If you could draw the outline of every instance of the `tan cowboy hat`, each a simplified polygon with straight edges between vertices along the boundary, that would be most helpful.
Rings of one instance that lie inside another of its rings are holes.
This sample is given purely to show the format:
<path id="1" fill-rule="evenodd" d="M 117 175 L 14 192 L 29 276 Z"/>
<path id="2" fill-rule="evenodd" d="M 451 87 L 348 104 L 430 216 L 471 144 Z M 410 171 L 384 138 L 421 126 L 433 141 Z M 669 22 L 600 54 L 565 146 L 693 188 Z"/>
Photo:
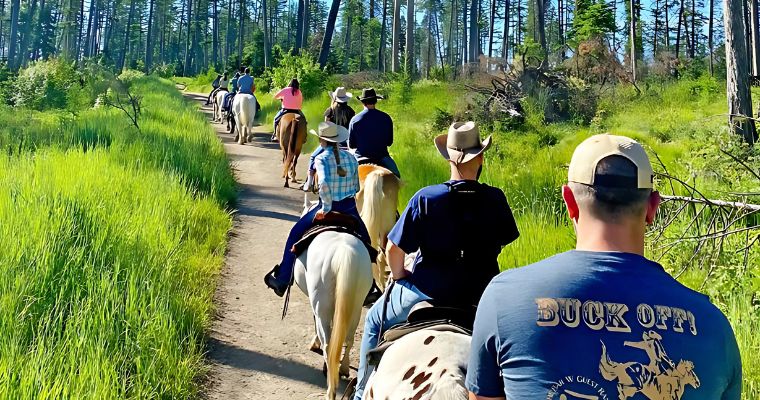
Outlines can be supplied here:
<path id="1" fill-rule="evenodd" d="M 487 150 L 491 145 L 491 136 L 481 141 L 478 128 L 473 120 L 466 122 L 456 122 L 451 125 L 447 134 L 441 135 L 435 138 L 434 142 L 439 151 L 444 158 L 457 164 L 463 164 L 473 159 Z"/>
<path id="2" fill-rule="evenodd" d="M 332 100 L 341 103 L 345 103 L 349 101 L 353 96 L 352 93 L 346 91 L 345 87 L 338 87 L 334 92 L 330 92 L 329 94 Z"/>
<path id="3" fill-rule="evenodd" d="M 318 132 L 310 129 L 310 133 L 326 141 L 336 143 L 340 143 L 345 141 L 349 139 L 349 134 L 348 130 L 344 127 L 336 124 L 332 122 L 320 122 L 318 126 Z"/>

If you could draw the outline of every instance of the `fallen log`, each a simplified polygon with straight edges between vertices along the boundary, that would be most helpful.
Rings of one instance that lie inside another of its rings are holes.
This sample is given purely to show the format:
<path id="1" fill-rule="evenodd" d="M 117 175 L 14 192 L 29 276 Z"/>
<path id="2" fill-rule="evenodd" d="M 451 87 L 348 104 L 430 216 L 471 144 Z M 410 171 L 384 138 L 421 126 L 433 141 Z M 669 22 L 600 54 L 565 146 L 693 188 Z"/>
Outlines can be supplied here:
<path id="1" fill-rule="evenodd" d="M 698 204 L 702 204 L 720 207 L 724 207 L 750 211 L 755 212 L 760 212 L 760 205 L 741 202 L 735 202 L 719 200 L 715 200 L 682 196 L 661 195 L 662 199 L 666 201 L 680 201 Z"/>

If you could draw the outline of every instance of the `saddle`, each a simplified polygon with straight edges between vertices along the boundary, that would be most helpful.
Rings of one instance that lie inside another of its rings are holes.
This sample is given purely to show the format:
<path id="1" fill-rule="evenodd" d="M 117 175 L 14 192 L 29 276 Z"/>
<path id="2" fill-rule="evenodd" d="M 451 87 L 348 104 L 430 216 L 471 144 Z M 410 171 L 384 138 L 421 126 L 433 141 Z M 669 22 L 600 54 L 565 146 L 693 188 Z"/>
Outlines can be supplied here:
<path id="1" fill-rule="evenodd" d="M 458 333 L 471 336 L 475 313 L 474 306 L 471 310 L 448 307 L 434 306 L 430 301 L 418 303 L 411 311 L 406 322 L 392 327 L 383 334 L 380 342 L 376 348 L 369 351 L 367 356 L 369 365 L 377 366 L 386 350 L 398 340 L 411 333 L 423 330 L 441 331 Z"/>
<path id="2" fill-rule="evenodd" d="M 371 243 L 362 240 L 358 232 L 359 222 L 353 216 L 332 211 L 326 214 L 323 219 L 314 221 L 315 226 L 310 229 L 295 243 L 290 251 L 299 256 L 306 250 L 314 239 L 320 234 L 326 232 L 338 232 L 347 233 L 360 239 L 368 250 L 370 258 L 374 264 L 379 252 L 372 247 Z"/>

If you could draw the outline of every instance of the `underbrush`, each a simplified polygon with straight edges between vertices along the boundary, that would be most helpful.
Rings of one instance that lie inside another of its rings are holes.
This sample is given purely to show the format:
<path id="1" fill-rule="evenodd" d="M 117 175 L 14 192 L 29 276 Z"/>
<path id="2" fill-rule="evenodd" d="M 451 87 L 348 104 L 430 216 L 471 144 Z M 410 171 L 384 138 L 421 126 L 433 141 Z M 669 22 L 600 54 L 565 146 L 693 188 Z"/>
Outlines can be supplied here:
<path id="1" fill-rule="evenodd" d="M 184 398 L 197 396 L 204 367 L 204 336 L 210 326 L 213 292 L 222 262 L 231 219 L 225 208 L 235 197 L 235 186 L 223 149 L 203 117 L 177 93 L 171 82 L 150 77 L 136 79 L 133 89 L 144 97 L 141 130 L 137 131 L 121 113 L 107 108 L 84 110 L 74 117 L 65 112 L 40 114 L 19 109 L 0 109 L 0 146 L 6 154 L 0 158 L 0 237 L 4 248 L 0 256 L 0 398 Z"/>

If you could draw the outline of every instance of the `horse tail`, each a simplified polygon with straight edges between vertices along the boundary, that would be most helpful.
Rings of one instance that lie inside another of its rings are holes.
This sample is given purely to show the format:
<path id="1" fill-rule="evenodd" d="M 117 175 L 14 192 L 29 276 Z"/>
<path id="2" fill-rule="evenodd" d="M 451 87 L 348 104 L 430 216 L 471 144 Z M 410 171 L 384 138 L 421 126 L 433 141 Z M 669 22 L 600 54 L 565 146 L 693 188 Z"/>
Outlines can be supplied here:
<path id="1" fill-rule="evenodd" d="M 289 148 L 290 154 L 296 154 L 297 137 L 299 122 L 298 117 L 297 117 L 290 121 L 289 128 L 290 128 L 289 137 L 290 137 Z"/>
<path id="2" fill-rule="evenodd" d="M 358 248 L 345 243 L 340 243 L 336 246 L 332 259 L 333 269 L 336 275 L 335 294 L 335 304 L 330 337 L 326 347 L 327 359 L 328 391 L 337 390 L 339 378 L 339 369 L 343 346 L 348 336 L 350 328 L 353 324 L 352 320 L 358 320 L 357 310 L 360 314 L 362 300 L 365 294 L 361 289 L 362 268 L 356 262 Z"/>
<path id="3" fill-rule="evenodd" d="M 360 215 L 366 226 L 372 242 L 372 246 L 376 248 L 381 245 L 381 238 L 380 237 L 382 229 L 380 217 L 382 216 L 382 203 L 384 199 L 383 184 L 383 172 L 380 170 L 374 170 L 368 174 L 364 181 L 363 196 L 363 202 Z"/>
<path id="4" fill-rule="evenodd" d="M 615 381 L 618 377 L 614 370 L 614 369 L 618 364 L 610 359 L 605 346 L 604 342 L 600 342 L 602 343 L 602 351 L 599 369 L 600 372 L 605 379 L 609 381 Z"/>

